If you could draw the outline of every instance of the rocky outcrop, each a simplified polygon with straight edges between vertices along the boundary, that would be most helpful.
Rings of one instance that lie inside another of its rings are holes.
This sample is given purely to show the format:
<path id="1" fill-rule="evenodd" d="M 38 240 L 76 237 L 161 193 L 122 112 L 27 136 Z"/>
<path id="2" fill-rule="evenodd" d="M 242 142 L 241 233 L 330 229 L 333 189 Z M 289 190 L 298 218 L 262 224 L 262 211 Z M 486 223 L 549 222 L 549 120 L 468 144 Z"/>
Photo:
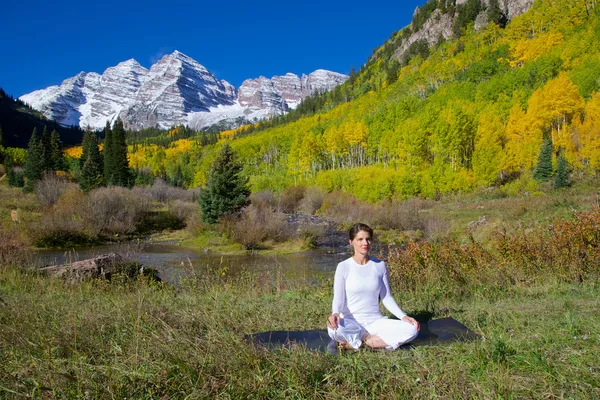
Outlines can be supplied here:
<path id="1" fill-rule="evenodd" d="M 347 80 L 349 76 L 326 70 L 319 69 L 308 75 L 302 75 L 301 82 L 301 94 L 302 98 L 309 96 L 316 92 L 323 92 L 328 91 L 341 84 Z"/>
<path id="2" fill-rule="evenodd" d="M 453 16 L 448 13 L 443 13 L 437 8 L 424 23 L 422 27 L 417 32 L 413 32 L 409 37 L 403 40 L 401 45 L 395 51 L 393 57 L 398 60 L 402 60 L 403 56 L 412 44 L 418 41 L 426 41 L 431 47 L 441 39 L 449 39 L 453 34 L 452 28 L 453 22 Z M 522 14 L 531 8 L 534 0 L 499 0 L 499 5 L 507 20 L 510 20 Z M 477 17 L 475 23 L 475 28 L 480 29 L 486 26 L 488 22 L 486 11 L 482 11 Z M 460 6 L 469 0 L 457 0 L 455 5 Z M 486 7 L 491 0 L 481 0 Z M 415 13 L 420 10 L 417 6 Z"/>
<path id="3" fill-rule="evenodd" d="M 301 79 L 295 74 L 291 73 L 288 73 L 283 76 L 275 76 L 271 79 L 274 88 L 288 107 L 294 109 L 300 103 L 303 98 Z"/>
<path id="4" fill-rule="evenodd" d="M 259 109 L 264 109 L 269 110 L 270 113 L 279 115 L 285 111 L 286 111 L 286 106 L 271 80 L 262 76 L 256 79 L 248 79 L 243 82 L 238 91 L 238 100 L 240 105 L 249 109 L 248 111 Z"/>
<path id="5" fill-rule="evenodd" d="M 139 129 L 149 127 L 168 128 L 181 123 L 199 129 L 225 121 L 230 121 L 232 126 L 285 113 L 288 109 L 296 107 L 303 98 L 317 91 L 326 91 L 345 81 L 348 76 L 324 70 L 318 70 L 301 78 L 291 73 L 270 79 L 263 77 L 246 80 L 238 90 L 225 80 L 218 80 L 202 65 L 179 51 L 166 55 L 148 70 L 132 59 L 109 68 L 102 74 L 83 72 L 59 85 L 36 91 L 20 98 L 48 117 L 64 125 L 77 125 L 82 127 L 103 128 L 107 121 L 112 123 L 119 116 L 123 119 L 126 128 Z"/>
<path id="6" fill-rule="evenodd" d="M 284 113 L 289 109 L 295 109 L 300 102 L 306 97 L 311 95 L 316 92 L 323 92 L 328 91 L 347 80 L 348 76 L 330 71 L 322 70 L 317 70 L 308 75 L 303 74 L 301 78 L 291 72 L 283 76 L 275 76 L 271 80 L 261 76 L 257 79 L 250 79 L 243 82 L 238 92 L 238 100 L 241 106 L 254 110 L 259 109 L 264 110 L 268 110 L 271 115 L 280 115 Z"/>

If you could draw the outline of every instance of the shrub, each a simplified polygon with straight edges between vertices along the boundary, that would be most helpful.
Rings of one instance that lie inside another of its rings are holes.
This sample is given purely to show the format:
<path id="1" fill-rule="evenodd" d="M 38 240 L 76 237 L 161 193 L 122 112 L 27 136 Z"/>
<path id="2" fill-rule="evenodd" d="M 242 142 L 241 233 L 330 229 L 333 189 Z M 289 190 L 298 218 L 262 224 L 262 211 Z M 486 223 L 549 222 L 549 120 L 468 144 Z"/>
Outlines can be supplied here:
<path id="1" fill-rule="evenodd" d="M 300 201 L 298 205 L 298 210 L 306 214 L 314 215 L 316 211 L 320 209 L 322 205 L 325 198 L 326 194 L 323 190 L 317 187 L 307 187 L 304 196 Z"/>
<path id="2" fill-rule="evenodd" d="M 22 233 L 13 226 L 0 226 L 0 267 L 7 266 L 17 266 L 21 267 L 26 265 L 27 258 L 26 247 L 26 243 Z"/>
<path id="3" fill-rule="evenodd" d="M 113 187 L 95 189 L 89 193 L 89 201 L 91 212 L 86 219 L 89 223 L 90 228 L 97 234 L 112 235 L 127 234 L 135 232 L 138 224 L 147 213 L 151 211 L 151 205 L 147 198 L 134 191 L 121 187 L 115 186 Z"/>
<path id="4" fill-rule="evenodd" d="M 286 240 L 291 236 L 286 228 L 286 218 L 285 214 L 275 211 L 271 208 L 263 205 L 259 206 L 252 204 L 243 209 L 240 216 L 228 216 L 221 219 L 219 226 L 219 230 L 224 233 L 233 240 L 241 244 L 248 250 L 257 249 L 263 243 L 268 240 L 278 242 Z"/>
<path id="5" fill-rule="evenodd" d="M 255 205 L 260 206 L 264 206 L 274 208 L 277 206 L 277 200 L 274 193 L 270 189 L 266 189 L 250 194 L 250 202 Z"/>
<path id="6" fill-rule="evenodd" d="M 94 236 L 87 224 L 85 218 L 90 216 L 92 211 L 88 202 L 85 194 L 76 187 L 71 187 L 64 191 L 53 206 L 37 223 L 32 226 L 31 234 L 36 245 L 40 247 L 59 247 L 66 245 L 86 244 L 91 241 L 91 236 Z"/>
<path id="7" fill-rule="evenodd" d="M 157 202 L 164 203 L 177 200 L 184 201 L 195 201 L 197 198 L 197 190 L 188 190 L 181 188 L 170 186 L 158 177 L 150 187 L 139 187 L 134 188 L 134 191 Z"/>
<path id="8" fill-rule="evenodd" d="M 69 188 L 75 187 L 75 185 L 69 182 L 65 177 L 56 175 L 55 173 L 46 173 L 42 177 L 42 179 L 35 183 L 34 192 L 40 203 L 45 206 L 50 206 L 56 203 L 62 194 Z"/>
<path id="9" fill-rule="evenodd" d="M 342 224 L 352 224 L 358 222 L 362 222 L 368 224 L 373 225 L 373 207 L 367 203 L 359 200 L 347 192 L 335 191 L 326 195 L 319 211 L 319 215 L 336 221 Z"/>
<path id="10" fill-rule="evenodd" d="M 424 218 L 422 211 L 432 207 L 433 202 L 417 198 L 401 202 L 395 201 L 386 201 L 379 203 L 375 209 L 373 222 L 376 227 L 383 229 L 412 230 L 424 230 L 426 223 L 426 218 Z"/>
<path id="11" fill-rule="evenodd" d="M 427 242 L 409 242 L 402 248 L 390 249 L 388 260 L 390 279 L 403 290 L 420 292 L 426 287 L 435 287 L 445 289 L 452 287 L 462 292 L 466 288 L 503 286 L 519 284 L 529 285 L 535 281 L 542 282 L 546 279 L 556 279 L 567 282 L 579 282 L 598 279 L 600 260 L 600 207 L 592 210 L 576 213 L 572 218 L 556 220 L 549 230 L 547 226 L 530 229 L 520 229 L 511 233 L 503 231 L 494 233 L 495 239 L 493 248 L 486 248 L 473 240 L 468 243 L 461 243 L 455 240 L 447 240 L 442 244 Z"/>
<path id="12" fill-rule="evenodd" d="M 309 224 L 301 226 L 298 232 L 298 236 L 304 243 L 307 248 L 315 248 L 323 237 L 325 235 L 327 227 L 323 225 L 313 224 Z"/>
<path id="13" fill-rule="evenodd" d="M 175 216 L 183 221 L 187 222 L 200 212 L 198 204 L 194 202 L 190 202 L 179 200 L 175 200 L 168 203 L 168 211 Z"/>
<path id="14" fill-rule="evenodd" d="M 304 197 L 306 190 L 306 186 L 291 186 L 285 190 L 282 194 L 280 201 L 279 208 L 281 212 L 286 213 L 292 213 L 296 211 L 298 206 L 300 202 Z"/>

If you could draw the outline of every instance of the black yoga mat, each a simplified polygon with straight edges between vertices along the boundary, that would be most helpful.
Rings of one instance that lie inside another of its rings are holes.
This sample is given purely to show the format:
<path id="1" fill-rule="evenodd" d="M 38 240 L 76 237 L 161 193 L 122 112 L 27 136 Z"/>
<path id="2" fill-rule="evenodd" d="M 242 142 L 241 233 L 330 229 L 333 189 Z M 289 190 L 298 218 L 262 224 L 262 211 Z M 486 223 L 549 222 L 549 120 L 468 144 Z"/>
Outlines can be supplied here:
<path id="1" fill-rule="evenodd" d="M 254 343 L 256 346 L 272 350 L 293 345 L 299 345 L 304 346 L 308 349 L 335 354 L 338 352 L 336 342 L 330 339 L 326 330 L 310 330 L 308 331 L 271 331 L 254 334 L 245 335 L 245 339 Z M 479 338 L 479 335 L 472 331 L 464 325 L 452 318 L 442 318 L 424 322 L 420 322 L 420 331 L 418 337 L 413 341 L 400 347 L 399 349 L 410 349 L 417 346 L 432 345 L 457 341 L 470 341 Z"/>

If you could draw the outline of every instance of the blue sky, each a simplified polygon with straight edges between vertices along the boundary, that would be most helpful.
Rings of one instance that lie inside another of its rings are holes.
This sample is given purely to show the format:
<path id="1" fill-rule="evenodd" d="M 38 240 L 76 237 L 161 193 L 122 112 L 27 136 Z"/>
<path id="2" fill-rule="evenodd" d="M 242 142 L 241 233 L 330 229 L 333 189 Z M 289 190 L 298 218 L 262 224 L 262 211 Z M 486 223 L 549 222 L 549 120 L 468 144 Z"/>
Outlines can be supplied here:
<path id="1" fill-rule="evenodd" d="M 188 2 L 177 0 L 161 1 L 54 1 L 7 1 L 1 8 L 0 19 L 4 34 L 0 40 L 0 87 L 15 97 L 61 82 L 81 71 L 102 73 L 106 69 L 132 57 L 147 68 L 165 54 L 177 50 L 197 60 L 220 79 L 225 79 L 238 88 L 244 79 L 293 73 L 308 73 L 320 68 L 345 73 L 365 62 L 372 51 L 394 32 L 410 23 L 414 8 L 426 0 L 366 1 L 305 1 L 301 2 L 245 1 Z"/>

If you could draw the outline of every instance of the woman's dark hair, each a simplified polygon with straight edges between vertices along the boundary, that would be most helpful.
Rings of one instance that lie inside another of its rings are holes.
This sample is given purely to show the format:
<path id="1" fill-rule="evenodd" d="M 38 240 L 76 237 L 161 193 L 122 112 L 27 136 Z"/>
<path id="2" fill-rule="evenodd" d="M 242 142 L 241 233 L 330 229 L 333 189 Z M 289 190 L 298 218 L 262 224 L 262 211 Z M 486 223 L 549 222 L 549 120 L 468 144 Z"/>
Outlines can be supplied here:
<path id="1" fill-rule="evenodd" d="M 356 223 L 350 228 L 349 233 L 349 240 L 353 240 L 357 234 L 361 231 L 363 231 L 369 233 L 370 237 L 373 238 L 373 229 L 368 226 L 368 225 L 361 223 Z"/>

